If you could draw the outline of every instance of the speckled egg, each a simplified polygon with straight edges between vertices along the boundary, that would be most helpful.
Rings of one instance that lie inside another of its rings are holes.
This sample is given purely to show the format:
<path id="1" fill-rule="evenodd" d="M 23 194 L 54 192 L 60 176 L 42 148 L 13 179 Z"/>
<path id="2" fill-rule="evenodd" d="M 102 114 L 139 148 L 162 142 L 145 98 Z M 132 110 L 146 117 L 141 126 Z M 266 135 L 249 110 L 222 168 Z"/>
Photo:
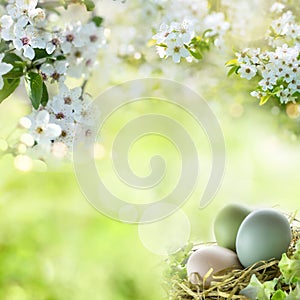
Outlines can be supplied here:
<path id="1" fill-rule="evenodd" d="M 242 222 L 251 211 L 251 210 L 243 206 L 236 204 L 230 204 L 223 208 L 218 214 L 214 222 L 214 232 L 216 240 L 218 245 L 236 251 L 236 238 L 239 227 Z"/>
<path id="2" fill-rule="evenodd" d="M 236 249 L 239 260 L 244 267 L 247 267 L 257 262 L 265 260 L 269 260 L 274 258 L 279 260 L 283 254 L 287 251 L 292 238 L 290 226 L 288 219 L 282 214 L 272 209 L 262 209 L 251 212 L 243 221 L 238 231 L 236 242 Z"/>
<path id="3" fill-rule="evenodd" d="M 192 254 L 189 258 L 187 262 L 187 268 L 188 278 L 191 283 L 195 284 L 199 284 L 203 282 L 203 278 L 208 272 L 212 267 L 213 271 L 205 280 L 204 284 L 207 288 L 209 286 L 212 280 L 212 275 L 222 270 L 229 269 L 237 269 L 242 268 L 238 260 L 236 253 L 229 249 L 224 248 L 216 245 L 210 246 L 202 246 Z"/>

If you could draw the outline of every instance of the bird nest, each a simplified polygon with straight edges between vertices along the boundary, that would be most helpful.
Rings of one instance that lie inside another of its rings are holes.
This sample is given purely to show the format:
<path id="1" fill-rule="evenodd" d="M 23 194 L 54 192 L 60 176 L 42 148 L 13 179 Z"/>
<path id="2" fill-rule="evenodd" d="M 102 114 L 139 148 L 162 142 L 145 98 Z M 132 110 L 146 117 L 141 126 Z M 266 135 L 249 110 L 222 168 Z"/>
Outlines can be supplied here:
<path id="1" fill-rule="evenodd" d="M 247 287 L 253 274 L 255 274 L 258 280 L 261 282 L 272 280 L 280 276 L 280 271 L 278 266 L 279 260 L 273 260 L 259 262 L 243 270 L 238 269 L 234 270 L 230 269 L 221 271 L 212 276 L 213 278 L 209 288 L 205 288 L 203 284 L 196 285 L 191 283 L 187 280 L 186 267 L 186 263 L 189 256 L 198 249 L 200 245 L 194 245 L 194 246 L 183 249 L 173 257 L 168 258 L 168 268 L 165 272 L 165 288 L 167 291 L 169 300 L 186 300 L 195 299 L 199 300 L 206 299 L 204 300 L 213 299 L 217 300 L 230 299 L 250 299 L 240 294 L 240 291 Z M 300 238 L 300 223 L 293 218 L 291 222 L 292 234 L 292 240 L 286 255 L 290 258 L 295 251 L 296 244 Z M 289 289 L 289 285 L 280 287 L 287 292 Z"/>

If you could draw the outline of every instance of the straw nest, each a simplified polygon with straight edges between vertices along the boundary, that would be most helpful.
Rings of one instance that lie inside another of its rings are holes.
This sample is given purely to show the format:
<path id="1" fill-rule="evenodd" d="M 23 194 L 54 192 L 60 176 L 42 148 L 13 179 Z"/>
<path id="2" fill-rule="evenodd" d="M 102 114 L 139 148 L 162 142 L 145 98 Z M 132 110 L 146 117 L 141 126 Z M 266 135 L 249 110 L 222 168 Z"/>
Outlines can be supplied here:
<path id="1" fill-rule="evenodd" d="M 263 261 L 242 270 L 225 270 L 214 275 L 210 287 L 205 289 L 202 285 L 192 285 L 187 279 L 185 267 L 187 259 L 192 252 L 197 250 L 200 245 L 195 245 L 192 249 L 184 254 L 184 260 L 179 265 L 175 266 L 174 263 L 169 260 L 169 267 L 173 268 L 173 272 L 168 272 L 169 278 L 166 278 L 166 287 L 169 298 L 169 300 L 187 300 L 192 299 L 203 300 L 214 299 L 218 300 L 229 299 L 248 299 L 247 297 L 240 295 L 240 291 L 246 287 L 247 287 L 253 274 L 262 282 L 272 280 L 280 275 L 280 271 L 278 265 L 278 260 Z M 298 220 L 292 219 L 291 224 L 293 238 L 287 253 L 289 257 L 294 253 L 297 241 L 300 240 L 300 223 Z M 283 287 L 280 288 L 288 290 L 289 286 Z M 182 272 L 176 272 L 181 269 Z"/>

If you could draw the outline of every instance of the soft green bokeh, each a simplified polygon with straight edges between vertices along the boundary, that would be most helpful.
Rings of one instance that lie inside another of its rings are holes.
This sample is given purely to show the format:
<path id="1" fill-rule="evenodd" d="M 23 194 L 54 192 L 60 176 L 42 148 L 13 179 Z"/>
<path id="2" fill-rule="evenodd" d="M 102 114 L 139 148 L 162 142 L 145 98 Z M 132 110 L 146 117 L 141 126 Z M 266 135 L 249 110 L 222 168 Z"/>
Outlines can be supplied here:
<path id="1" fill-rule="evenodd" d="M 5 156 L 0 161 L 0 215 L 1 228 L 0 233 L 0 299 L 10 300 L 35 299 L 131 299 L 161 299 L 163 294 L 161 287 L 161 267 L 163 258 L 149 252 L 142 244 L 139 239 L 136 226 L 122 224 L 104 217 L 92 208 L 81 193 L 71 166 L 52 167 L 48 172 L 37 172 L 23 173 L 14 169 L 12 156 Z M 277 130 L 273 117 L 262 110 L 257 110 L 248 105 L 244 106 L 244 116 L 239 118 L 231 117 L 229 108 L 236 102 L 233 98 L 230 103 L 218 108 L 218 112 L 227 147 L 227 167 L 222 187 L 213 202 L 201 211 L 198 206 L 209 168 L 209 149 L 200 147 L 201 138 L 195 137 L 203 167 L 199 186 L 190 199 L 183 207 L 190 220 L 192 226 L 191 239 L 195 241 L 213 241 L 212 228 L 213 219 L 217 211 L 226 203 L 237 202 L 256 207 L 264 206 L 277 208 L 286 212 L 292 212 L 299 208 L 298 172 L 300 164 L 300 158 L 298 154 L 298 141 L 290 141 L 281 130 Z M 151 156 L 151 149 L 164 155 L 169 163 L 167 154 L 176 156 L 176 152 L 168 152 L 170 145 L 159 139 L 153 144 L 153 136 L 147 141 L 141 141 L 129 159 L 138 174 L 143 175 L 147 173 L 147 163 L 142 160 Z M 1 128 L 1 135 L 5 136 L 22 113 L 17 99 L 11 99 L 1 106 L 0 114 L 1 124 L 7 124 L 6 128 Z M 138 202 L 125 189 L 121 194 L 127 202 Z M 197 131 L 192 125 L 189 130 L 196 135 Z M 112 136 L 116 129 L 107 129 Z M 154 202 L 159 193 L 152 196 Z M 161 110 L 167 114 L 169 110 Z M 159 191 L 164 194 L 162 187 Z"/>

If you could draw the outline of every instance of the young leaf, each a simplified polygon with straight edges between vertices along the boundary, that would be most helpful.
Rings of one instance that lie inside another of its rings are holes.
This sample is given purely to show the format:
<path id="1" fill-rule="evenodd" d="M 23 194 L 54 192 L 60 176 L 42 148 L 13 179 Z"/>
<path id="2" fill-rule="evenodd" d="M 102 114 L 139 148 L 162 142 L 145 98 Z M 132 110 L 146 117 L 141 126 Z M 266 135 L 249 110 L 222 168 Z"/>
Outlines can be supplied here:
<path id="1" fill-rule="evenodd" d="M 298 101 L 300 97 L 300 92 L 298 91 L 295 92 L 292 94 L 292 97 L 296 97 Z"/>
<path id="2" fill-rule="evenodd" d="M 25 80 L 25 84 L 27 92 L 28 95 L 31 101 L 32 105 L 35 109 L 38 109 L 42 99 L 43 91 L 43 80 L 40 74 L 32 72 L 30 72 L 26 75 Z"/>
<path id="3" fill-rule="evenodd" d="M 271 95 L 269 94 L 267 95 L 266 95 L 262 97 L 261 97 L 259 105 L 262 106 L 263 105 L 270 99 Z"/>
<path id="4" fill-rule="evenodd" d="M 13 93 L 19 85 L 20 84 L 20 80 L 19 78 L 15 79 L 9 79 L 3 78 L 4 84 L 3 88 L 0 91 L 0 103 Z"/>
<path id="5" fill-rule="evenodd" d="M 238 63 L 237 59 L 232 59 L 226 63 L 225 66 L 229 67 L 238 65 Z"/>
<path id="6" fill-rule="evenodd" d="M 56 60 L 61 61 L 61 60 L 65 60 L 67 58 L 63 55 L 58 55 L 56 58 Z"/>
<path id="7" fill-rule="evenodd" d="M 284 82 L 284 77 L 281 77 L 277 79 L 276 84 L 277 85 L 282 85 Z"/>
<path id="8" fill-rule="evenodd" d="M 203 57 L 199 50 L 196 50 L 194 51 L 190 49 L 188 49 L 188 50 L 193 57 L 199 60 L 201 60 Z"/>
<path id="9" fill-rule="evenodd" d="M 46 50 L 44 49 L 40 49 L 36 48 L 35 50 L 34 48 L 35 54 L 34 61 L 37 60 L 49 57 L 51 57 L 51 54 L 48 54 Z"/>
<path id="10" fill-rule="evenodd" d="M 212 29 L 208 29 L 204 31 L 202 35 L 202 38 L 205 38 L 206 34 L 213 31 Z"/>
<path id="11" fill-rule="evenodd" d="M 256 300 L 260 291 L 263 290 L 263 285 L 260 283 L 255 274 L 253 274 L 251 278 L 250 282 L 248 286 L 242 290 L 241 290 L 240 294 L 245 296 L 251 300 Z M 264 300 L 266 300 L 265 298 Z"/>
<path id="12" fill-rule="evenodd" d="M 228 73 L 227 74 L 228 78 L 229 77 L 234 73 L 238 74 L 237 73 L 238 69 L 239 71 L 240 66 L 232 66 Z"/>
<path id="13" fill-rule="evenodd" d="M 276 95 L 277 93 L 281 91 L 281 87 L 278 86 L 276 87 L 272 90 L 272 95 Z"/>
<path id="14" fill-rule="evenodd" d="M 9 47 L 5 41 L 3 40 L 1 40 L 0 43 L 0 53 L 2 53 L 9 49 Z"/>
<path id="15" fill-rule="evenodd" d="M 97 27 L 100 27 L 102 24 L 104 20 L 102 17 L 96 16 L 92 18 L 92 22 L 94 22 Z"/>
<path id="16" fill-rule="evenodd" d="M 41 105 L 45 107 L 47 105 L 49 98 L 49 96 L 46 84 L 43 81 L 43 90 L 41 100 Z"/>
<path id="17" fill-rule="evenodd" d="M 6 53 L 5 56 L 4 56 L 2 61 L 6 63 L 14 65 L 15 64 L 17 63 L 15 62 L 23 62 L 22 58 L 17 55 L 14 53 Z"/>
<path id="18" fill-rule="evenodd" d="M 95 5 L 93 1 L 91 0 L 83 0 L 83 2 L 82 2 L 86 7 L 87 11 L 93 11 L 95 7 Z"/>
<path id="19" fill-rule="evenodd" d="M 20 66 L 14 66 L 13 69 L 10 70 L 7 74 L 3 75 L 3 78 L 12 79 L 21 78 L 24 74 L 24 67 Z"/>
<path id="20" fill-rule="evenodd" d="M 289 293 L 289 294 L 286 298 L 286 300 L 291 300 L 300 299 L 300 282 L 298 282 L 295 289 Z"/>
<path id="21" fill-rule="evenodd" d="M 281 290 L 277 290 L 273 295 L 271 299 L 272 300 L 282 300 L 286 299 L 286 295 L 285 292 L 284 292 L 280 289 Z"/>

